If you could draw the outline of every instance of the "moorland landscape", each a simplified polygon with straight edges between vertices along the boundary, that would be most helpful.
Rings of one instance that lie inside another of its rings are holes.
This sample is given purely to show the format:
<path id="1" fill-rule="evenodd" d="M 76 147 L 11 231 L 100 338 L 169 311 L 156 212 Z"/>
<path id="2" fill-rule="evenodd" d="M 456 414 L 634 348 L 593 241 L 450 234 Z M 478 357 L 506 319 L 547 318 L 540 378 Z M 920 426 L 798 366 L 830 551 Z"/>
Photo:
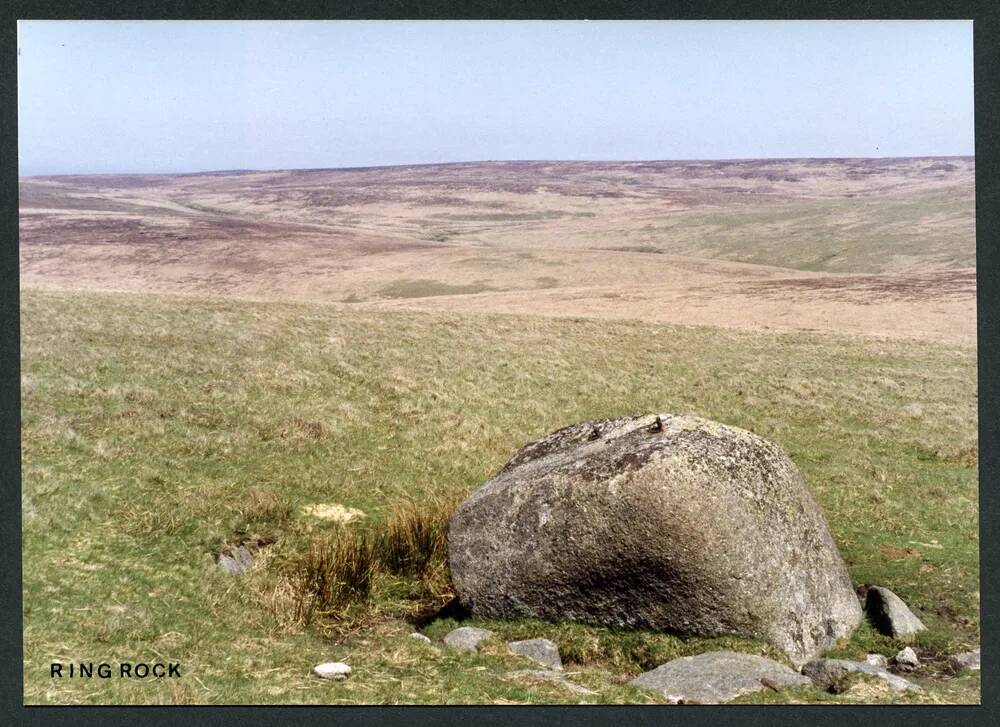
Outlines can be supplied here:
<path id="1" fill-rule="evenodd" d="M 738 636 L 700 637 L 561 621 L 470 617 L 455 610 L 446 554 L 447 522 L 454 506 L 496 473 L 523 444 L 574 422 L 657 412 L 695 415 L 750 430 L 784 449 L 820 505 L 858 595 L 874 584 L 893 589 L 927 626 L 911 641 L 884 635 L 866 620 L 829 655 L 853 660 L 913 647 L 920 664 L 906 675 L 919 689 L 900 692 L 862 677 L 825 691 L 809 685 L 747 694 L 736 702 L 978 703 L 979 672 L 956 670 L 950 656 L 978 647 L 980 637 L 974 159 L 936 158 L 611 162 L 491 162 L 371 168 L 21 178 L 20 207 L 25 702 L 30 703 L 661 703 L 663 695 L 628 684 L 635 676 L 671 659 L 724 648 L 789 661 L 774 645 Z M 187 679 L 51 680 L 49 664 L 94 654 L 94 658 L 179 661 Z M 544 637 L 558 645 L 566 679 L 540 678 L 503 642 Z M 485 628 L 497 635 L 472 652 L 450 649 L 441 639 L 458 625 Z M 349 662 L 354 673 L 342 682 L 315 678 L 310 669 L 320 662 Z M 221 567 L 242 550 L 252 557 L 237 576 Z"/>

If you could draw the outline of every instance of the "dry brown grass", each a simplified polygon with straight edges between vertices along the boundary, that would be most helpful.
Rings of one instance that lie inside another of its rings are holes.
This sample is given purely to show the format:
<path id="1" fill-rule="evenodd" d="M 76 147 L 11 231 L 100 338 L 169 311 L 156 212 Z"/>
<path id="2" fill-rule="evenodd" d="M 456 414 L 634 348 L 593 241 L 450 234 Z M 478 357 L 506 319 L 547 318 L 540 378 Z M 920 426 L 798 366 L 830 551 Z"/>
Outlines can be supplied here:
<path id="1" fill-rule="evenodd" d="M 340 527 L 331 535 L 320 536 L 309 543 L 302 556 L 289 563 L 289 579 L 294 591 L 294 621 L 307 625 L 316 621 L 348 623 L 354 617 L 362 616 L 379 574 L 405 577 L 417 583 L 417 588 L 409 594 L 417 611 L 441 604 L 442 598 L 452 595 L 447 568 L 447 523 L 455 504 L 454 500 L 441 498 L 422 505 L 411 503 L 397 505 L 382 528 L 374 530 L 362 530 Z"/>
<path id="2" fill-rule="evenodd" d="M 280 524 L 287 520 L 292 513 L 292 508 L 287 497 L 271 489 L 253 486 L 246 490 L 236 510 L 239 522 L 236 531 L 244 531 L 257 524 Z"/>
<path id="3" fill-rule="evenodd" d="M 340 619 L 344 617 L 346 607 L 353 603 L 367 601 L 371 591 L 373 576 L 377 566 L 372 545 L 372 540 L 368 533 L 339 530 L 334 537 L 312 542 L 296 565 L 292 581 L 297 592 L 295 602 L 295 620 L 307 624 L 322 618 Z"/>
<path id="4" fill-rule="evenodd" d="M 442 561 L 447 559 L 447 530 L 448 520 L 457 503 L 453 500 L 438 499 L 422 506 L 411 502 L 394 508 L 384 530 L 377 534 L 374 544 L 377 560 L 392 574 L 412 576 L 424 574 L 435 560 Z"/>

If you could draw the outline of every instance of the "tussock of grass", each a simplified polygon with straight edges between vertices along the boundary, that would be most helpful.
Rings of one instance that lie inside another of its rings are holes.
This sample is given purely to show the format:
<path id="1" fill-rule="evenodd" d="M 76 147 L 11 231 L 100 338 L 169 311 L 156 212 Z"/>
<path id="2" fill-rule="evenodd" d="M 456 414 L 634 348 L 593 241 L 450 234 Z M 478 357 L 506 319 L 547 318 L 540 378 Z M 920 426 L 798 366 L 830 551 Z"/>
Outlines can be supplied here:
<path id="1" fill-rule="evenodd" d="M 354 603 L 366 601 L 370 595 L 373 577 L 377 564 L 375 560 L 371 537 L 367 534 L 340 530 L 335 537 L 311 544 L 300 561 L 296 565 L 292 579 L 297 591 L 295 601 L 295 619 L 305 624 L 311 623 L 317 618 L 343 618 L 346 607 Z"/>
<path id="2" fill-rule="evenodd" d="M 423 506 L 411 503 L 401 506 L 396 506 L 385 527 L 374 539 L 374 548 L 378 562 L 390 572 L 399 575 L 423 575 L 429 570 L 433 562 L 441 562 L 447 559 L 447 532 L 448 520 L 457 503 L 453 500 L 436 500 Z"/>
<path id="3" fill-rule="evenodd" d="M 184 523 L 179 510 L 163 510 L 156 508 L 151 508 L 140 503 L 127 503 L 114 513 L 114 518 L 124 532 L 138 536 L 151 534 L 166 535 L 174 535 L 183 527 Z"/>
<path id="4" fill-rule="evenodd" d="M 330 622 L 347 622 L 367 606 L 378 575 L 402 576 L 412 583 L 404 583 L 406 594 L 416 605 L 439 604 L 443 596 L 452 594 L 447 568 L 447 523 L 455 504 L 452 500 L 436 499 L 425 505 L 411 503 L 396 506 L 383 527 L 373 530 L 359 530 L 343 527 L 328 535 L 313 540 L 300 558 L 292 559 L 288 569 L 295 593 L 294 620 L 307 625 L 319 620 Z"/>

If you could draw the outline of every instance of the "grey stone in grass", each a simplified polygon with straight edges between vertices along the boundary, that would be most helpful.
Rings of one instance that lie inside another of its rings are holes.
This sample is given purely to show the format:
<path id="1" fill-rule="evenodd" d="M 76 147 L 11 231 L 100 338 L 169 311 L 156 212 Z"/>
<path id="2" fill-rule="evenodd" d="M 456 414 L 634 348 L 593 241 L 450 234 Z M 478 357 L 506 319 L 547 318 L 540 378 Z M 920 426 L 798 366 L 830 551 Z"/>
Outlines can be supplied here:
<path id="1" fill-rule="evenodd" d="M 460 627 L 448 633 L 444 638 L 444 643 L 450 647 L 460 650 L 469 651 L 477 651 L 479 642 L 487 639 L 495 633 L 489 630 L 475 627 Z"/>
<path id="2" fill-rule="evenodd" d="M 858 673 L 884 680 L 894 689 L 898 691 L 914 690 L 918 689 L 917 685 L 878 666 L 864 662 L 836 659 L 819 659 L 810 662 L 803 667 L 802 674 L 810 678 L 817 687 L 826 691 L 836 688 L 837 683 L 847 675 L 853 673 Z"/>
<path id="3" fill-rule="evenodd" d="M 901 598 L 888 588 L 873 586 L 868 589 L 866 600 L 866 609 L 869 619 L 879 632 L 900 639 L 908 639 L 926 628 L 917 616 L 912 612 Z"/>
<path id="4" fill-rule="evenodd" d="M 511 652 L 523 656 L 530 658 L 550 668 L 559 670 L 563 669 L 558 647 L 552 641 L 542 638 L 536 638 L 521 641 L 509 642 L 508 646 Z"/>
<path id="5" fill-rule="evenodd" d="M 425 635 L 418 632 L 414 632 L 409 635 L 410 638 L 416 641 L 427 643 L 431 643 L 431 640 Z"/>
<path id="6" fill-rule="evenodd" d="M 797 668 L 851 634 L 860 622 L 862 612 L 846 568 L 819 507 L 794 464 L 778 446 L 744 430 L 694 417 L 660 414 L 585 422 L 561 429 L 525 446 L 492 478 L 457 507 L 449 522 L 449 565 L 459 602 L 475 616 L 567 620 L 614 627 L 642 627 L 705 636 L 740 635 L 768 641 L 784 651 Z"/>
<path id="7" fill-rule="evenodd" d="M 968 669 L 969 670 L 977 671 L 981 670 L 981 648 L 976 648 L 974 650 L 953 655 L 949 657 L 949 663 L 956 672 Z"/>
<path id="8" fill-rule="evenodd" d="M 244 546 L 240 546 L 234 550 L 225 551 L 219 555 L 218 562 L 219 568 L 230 575 L 240 575 L 249 569 L 253 562 L 253 557 L 249 550 Z"/>
<path id="9" fill-rule="evenodd" d="M 509 673 L 508 676 L 517 677 L 525 677 L 541 679 L 554 682 L 575 693 L 585 695 L 592 695 L 597 693 L 594 691 L 574 683 L 567 679 L 561 672 L 550 670 L 517 670 Z"/>
<path id="10" fill-rule="evenodd" d="M 911 671 L 919 667 L 920 663 L 919 659 L 914 651 L 911 647 L 908 646 L 903 649 L 895 656 L 893 661 L 896 667 L 901 671 Z"/>
<path id="11" fill-rule="evenodd" d="M 729 651 L 717 651 L 673 660 L 642 674 L 628 683 L 633 686 L 659 691 L 670 703 L 680 704 L 684 703 L 715 704 L 726 702 L 744 694 L 771 689 L 809 685 L 810 679 L 777 662 L 760 656 Z"/>
<path id="12" fill-rule="evenodd" d="M 866 663 L 877 667 L 886 668 L 888 667 L 888 660 L 883 654 L 866 654 Z"/>
<path id="13" fill-rule="evenodd" d="M 221 570 L 229 575 L 239 575 L 245 570 L 235 559 L 225 554 L 220 554 L 217 562 L 218 566 Z"/>

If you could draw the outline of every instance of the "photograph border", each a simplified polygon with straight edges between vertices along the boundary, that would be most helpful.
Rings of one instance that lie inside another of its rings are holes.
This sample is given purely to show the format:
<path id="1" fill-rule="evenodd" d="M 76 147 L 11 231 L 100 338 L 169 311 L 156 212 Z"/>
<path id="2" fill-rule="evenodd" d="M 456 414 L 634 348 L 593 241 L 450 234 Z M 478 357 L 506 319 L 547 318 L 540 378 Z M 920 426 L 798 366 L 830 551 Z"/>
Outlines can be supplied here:
<path id="1" fill-rule="evenodd" d="M 974 19 L 977 306 L 979 404 L 980 576 L 983 645 L 989 657 L 982 671 L 982 704 L 929 706 L 719 706 L 683 709 L 661 706 L 238 706 L 119 706 L 65 707 L 23 706 L 23 677 L 21 571 L 21 509 L 10 504 L 3 508 L 0 530 L 8 560 L 0 570 L 0 615 L 5 666 L 0 673 L 0 695 L 7 724 L 171 724 L 184 721 L 262 725 L 285 721 L 297 723 L 408 725 L 424 721 L 447 725 L 518 723 L 528 725 L 630 724 L 648 725 L 679 721 L 696 725 L 839 723 L 866 719 L 912 724 L 984 724 L 1000 722 L 996 684 L 998 670 L 995 610 L 998 604 L 1000 545 L 987 536 L 1000 516 L 998 418 L 1000 382 L 987 374 L 1000 370 L 997 304 L 1000 299 L 1000 246 L 998 240 L 1000 205 L 1000 130 L 996 119 L 1000 116 L 1000 12 L 996 3 L 847 0 L 840 2 L 693 2 L 586 2 L 543 0 L 536 2 L 360 1 L 337 3 L 313 1 L 223 0 L 216 2 L 123 2 L 92 0 L 33 2 L 13 0 L 3 7 L 0 85 L 0 156 L 3 235 L 0 256 L 3 300 L 0 309 L 2 375 L 0 398 L 0 478 L 7 503 L 20 502 L 20 400 L 17 105 L 17 19 L 253 20 L 530 19 L 664 19 L 800 20 L 819 19 Z"/>

